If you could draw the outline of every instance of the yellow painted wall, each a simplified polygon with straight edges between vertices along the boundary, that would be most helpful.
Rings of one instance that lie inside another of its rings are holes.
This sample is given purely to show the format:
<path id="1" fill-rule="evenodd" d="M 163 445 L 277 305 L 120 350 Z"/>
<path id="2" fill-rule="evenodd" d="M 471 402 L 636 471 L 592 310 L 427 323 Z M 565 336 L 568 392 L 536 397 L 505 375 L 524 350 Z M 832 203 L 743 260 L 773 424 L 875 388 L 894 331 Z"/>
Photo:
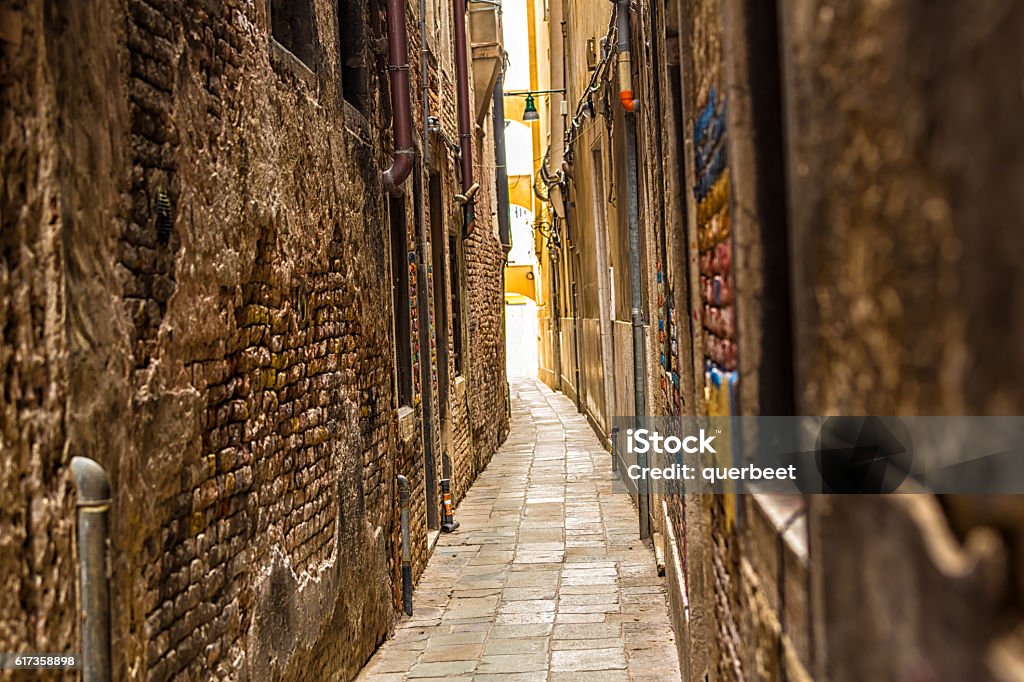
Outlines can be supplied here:
<path id="1" fill-rule="evenodd" d="M 512 265 L 505 268 L 505 280 L 506 284 L 505 289 L 506 292 L 517 293 L 536 301 L 536 296 L 535 281 L 533 278 L 533 265 Z"/>
<path id="2" fill-rule="evenodd" d="M 533 211 L 532 177 L 528 175 L 509 176 L 509 197 L 510 203 L 526 208 Z"/>

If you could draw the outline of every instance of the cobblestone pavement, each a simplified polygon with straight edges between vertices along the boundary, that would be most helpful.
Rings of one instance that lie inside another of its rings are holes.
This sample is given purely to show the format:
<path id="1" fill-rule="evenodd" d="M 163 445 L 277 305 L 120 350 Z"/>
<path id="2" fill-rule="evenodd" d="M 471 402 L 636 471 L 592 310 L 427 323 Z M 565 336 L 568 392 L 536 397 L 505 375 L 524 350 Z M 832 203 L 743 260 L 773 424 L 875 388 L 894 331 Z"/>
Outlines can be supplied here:
<path id="1" fill-rule="evenodd" d="M 638 540 L 636 511 L 627 495 L 611 493 L 610 458 L 571 401 L 535 380 L 520 380 L 512 385 L 512 429 L 508 438 L 456 511 L 461 527 L 452 535 L 442 535 L 415 592 L 414 615 L 399 622 L 394 637 L 383 645 L 358 677 L 366 682 L 434 678 L 486 680 L 679 680 L 678 661 L 668 614 L 663 578 L 657 576 L 653 551 Z"/>

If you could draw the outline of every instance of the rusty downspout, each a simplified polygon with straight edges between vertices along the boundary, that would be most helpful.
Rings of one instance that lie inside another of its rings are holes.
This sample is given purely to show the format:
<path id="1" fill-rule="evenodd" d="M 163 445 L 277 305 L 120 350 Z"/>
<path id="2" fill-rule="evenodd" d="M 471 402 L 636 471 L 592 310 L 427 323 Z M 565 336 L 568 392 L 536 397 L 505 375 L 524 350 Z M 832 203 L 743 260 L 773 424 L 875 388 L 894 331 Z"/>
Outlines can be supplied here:
<path id="1" fill-rule="evenodd" d="M 408 42 L 404 8 L 404 0 L 387 0 L 387 12 L 390 94 L 393 119 L 394 149 L 391 167 L 383 171 L 383 183 L 388 192 L 394 194 L 399 193 L 399 187 L 408 177 L 412 169 L 415 152 L 413 148 L 408 53 Z"/>
<path id="2" fill-rule="evenodd" d="M 467 5 L 465 0 L 453 0 L 455 23 L 455 52 L 457 91 L 457 105 L 461 169 L 462 195 L 467 198 L 466 205 L 465 230 L 467 234 L 471 231 L 474 218 L 473 181 L 472 142 L 472 127 L 470 111 L 466 24 Z"/>

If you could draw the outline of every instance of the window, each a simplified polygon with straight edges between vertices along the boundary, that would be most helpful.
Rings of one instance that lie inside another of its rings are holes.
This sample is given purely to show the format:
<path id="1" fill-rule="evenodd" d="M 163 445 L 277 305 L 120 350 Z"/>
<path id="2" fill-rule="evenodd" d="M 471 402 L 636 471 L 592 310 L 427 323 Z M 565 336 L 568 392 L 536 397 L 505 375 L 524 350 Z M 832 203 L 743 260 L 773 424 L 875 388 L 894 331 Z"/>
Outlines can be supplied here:
<path id="1" fill-rule="evenodd" d="M 455 374 L 460 376 L 463 372 L 463 349 L 462 308 L 461 265 L 461 257 L 459 241 L 455 235 L 449 235 L 449 258 L 450 288 L 452 323 L 453 357 Z"/>
<path id="2" fill-rule="evenodd" d="M 341 88 L 344 99 L 365 115 L 368 109 L 369 99 L 369 82 L 365 60 L 365 20 L 361 0 L 339 0 L 337 14 L 339 30 L 339 56 L 341 64 Z"/>
<path id="3" fill-rule="evenodd" d="M 272 33 L 273 38 L 282 46 L 312 70 L 314 63 L 314 26 L 312 0 L 271 0 L 270 12 Z"/>
<path id="4" fill-rule="evenodd" d="M 409 263 L 405 202 L 404 197 L 390 197 L 389 211 L 391 238 L 395 358 L 397 385 L 398 406 L 412 405 L 412 371 L 410 323 Z"/>

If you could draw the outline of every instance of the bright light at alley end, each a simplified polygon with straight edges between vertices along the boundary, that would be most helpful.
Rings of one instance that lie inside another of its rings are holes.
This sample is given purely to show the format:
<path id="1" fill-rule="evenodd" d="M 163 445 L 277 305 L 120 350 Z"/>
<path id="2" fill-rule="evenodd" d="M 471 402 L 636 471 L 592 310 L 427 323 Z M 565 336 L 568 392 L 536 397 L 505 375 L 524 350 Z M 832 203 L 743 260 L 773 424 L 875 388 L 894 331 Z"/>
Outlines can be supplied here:
<path id="1" fill-rule="evenodd" d="M 532 94 L 528 94 L 526 99 L 523 116 L 523 121 L 528 121 L 530 122 L 539 120 L 539 114 L 535 105 L 535 102 Z"/>

